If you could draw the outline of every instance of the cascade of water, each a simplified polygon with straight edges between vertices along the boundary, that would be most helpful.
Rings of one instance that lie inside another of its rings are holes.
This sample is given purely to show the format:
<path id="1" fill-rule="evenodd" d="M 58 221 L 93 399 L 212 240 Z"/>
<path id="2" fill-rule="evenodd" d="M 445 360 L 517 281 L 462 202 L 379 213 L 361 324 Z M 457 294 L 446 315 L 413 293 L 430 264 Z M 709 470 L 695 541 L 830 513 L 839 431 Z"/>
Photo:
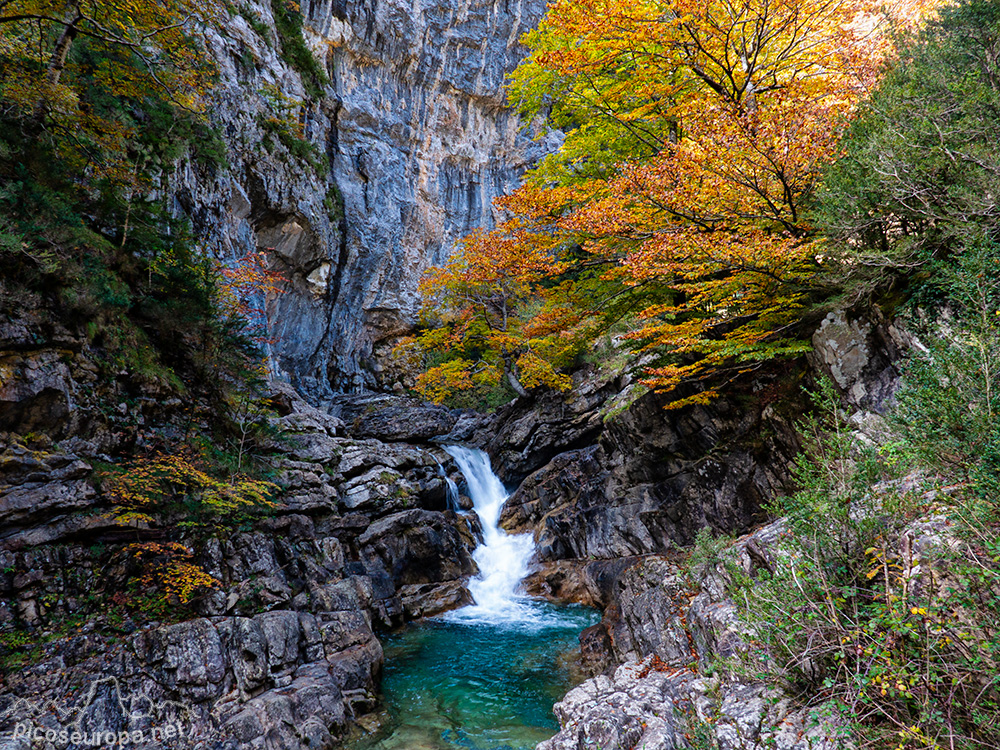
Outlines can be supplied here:
<path id="1" fill-rule="evenodd" d="M 483 532 L 483 542 L 472 555 L 480 570 L 479 576 L 469 581 L 468 587 L 476 604 L 445 614 L 444 618 L 450 621 L 510 627 L 532 630 L 550 627 L 564 627 L 566 622 L 556 614 L 538 606 L 538 602 L 517 593 L 518 584 L 527 574 L 530 559 L 535 549 L 531 534 L 509 535 L 498 526 L 502 507 L 507 498 L 507 493 L 500 480 L 492 471 L 488 455 L 481 451 L 459 446 L 448 446 L 444 449 L 454 458 L 467 482 L 474 509 L 480 520 Z"/>
<path id="2" fill-rule="evenodd" d="M 446 484 L 446 497 L 448 508 L 456 512 L 460 511 L 459 500 L 459 494 L 457 486 L 453 480 L 448 475 L 443 466 L 439 463 L 438 465 L 439 473 L 443 478 Z"/>

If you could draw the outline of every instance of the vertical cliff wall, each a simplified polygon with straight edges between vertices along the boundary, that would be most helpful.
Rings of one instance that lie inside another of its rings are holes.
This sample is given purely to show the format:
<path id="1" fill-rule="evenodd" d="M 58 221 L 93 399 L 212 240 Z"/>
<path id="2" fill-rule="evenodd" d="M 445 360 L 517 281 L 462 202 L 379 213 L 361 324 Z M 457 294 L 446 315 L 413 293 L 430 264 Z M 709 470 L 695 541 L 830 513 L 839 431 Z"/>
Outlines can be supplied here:
<path id="1" fill-rule="evenodd" d="M 503 82 L 524 53 L 517 40 L 544 14 L 544 0 L 498 0 L 454 3 L 393 0 L 307 0 L 302 4 L 307 44 L 330 78 L 320 96 L 275 29 L 275 5 L 269 0 L 252 0 L 236 7 L 224 35 L 210 38 L 210 48 L 222 72 L 211 109 L 228 147 L 228 166 L 213 172 L 185 164 L 170 180 L 177 211 L 191 216 L 196 229 L 217 256 L 230 260 L 267 247 L 277 266 L 292 278 L 292 291 L 269 303 L 275 367 L 313 400 L 373 384 L 371 353 L 375 344 L 405 331 L 418 309 L 417 285 L 427 266 L 444 261 L 457 239 L 473 228 L 493 224 L 492 200 L 516 183 L 525 168 L 554 147 L 551 139 L 534 142 L 504 105 Z"/>

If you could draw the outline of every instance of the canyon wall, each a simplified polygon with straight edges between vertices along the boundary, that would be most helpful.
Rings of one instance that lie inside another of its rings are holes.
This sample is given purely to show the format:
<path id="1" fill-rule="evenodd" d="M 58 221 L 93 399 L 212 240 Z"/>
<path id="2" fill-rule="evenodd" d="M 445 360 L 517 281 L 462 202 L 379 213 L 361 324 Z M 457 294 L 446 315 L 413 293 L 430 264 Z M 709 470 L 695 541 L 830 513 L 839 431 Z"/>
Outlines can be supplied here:
<path id="1" fill-rule="evenodd" d="M 235 11 L 224 35 L 208 39 L 222 76 L 210 108 L 226 142 L 228 166 L 214 171 L 183 163 L 166 187 L 178 213 L 190 216 L 197 232 L 216 256 L 228 263 L 262 248 L 272 264 L 291 279 L 290 292 L 269 301 L 268 314 L 275 370 L 314 400 L 374 385 L 373 348 L 410 328 L 420 306 L 417 285 L 427 267 L 445 261 L 457 240 L 472 229 L 494 224 L 493 199 L 515 185 L 523 171 L 557 144 L 552 134 L 535 141 L 505 105 L 503 81 L 524 53 L 518 41 L 544 14 L 544 0 L 521 0 L 450 4 L 328 0 L 302 3 L 305 39 L 329 80 L 320 85 L 276 31 L 275 6 L 267 0 L 252 0 Z"/>

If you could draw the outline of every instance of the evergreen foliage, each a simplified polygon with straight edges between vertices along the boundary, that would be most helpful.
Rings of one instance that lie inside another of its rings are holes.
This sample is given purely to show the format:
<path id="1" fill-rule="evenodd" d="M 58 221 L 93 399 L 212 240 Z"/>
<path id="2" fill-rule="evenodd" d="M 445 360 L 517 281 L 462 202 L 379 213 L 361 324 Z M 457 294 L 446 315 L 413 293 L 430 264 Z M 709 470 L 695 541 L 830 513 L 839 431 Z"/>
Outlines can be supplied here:
<path id="1" fill-rule="evenodd" d="M 275 23 L 275 29 L 280 41 L 282 58 L 300 74 L 307 93 L 314 101 L 323 98 L 323 90 L 329 82 L 328 76 L 306 44 L 303 35 L 303 19 L 300 7 L 297 3 L 286 0 L 272 0 L 271 5 Z"/>
<path id="2" fill-rule="evenodd" d="M 917 34 L 903 35 L 899 42 L 899 56 L 873 94 L 863 103 L 843 141 L 843 154 L 826 173 L 813 218 L 831 240 L 826 247 L 842 264 L 831 264 L 854 299 L 861 299 L 901 275 L 933 274 L 932 259 L 945 260 L 966 248 L 996 241 L 1000 222 L 995 196 L 1000 192 L 1000 58 L 995 54 L 1000 44 L 1000 4 L 979 0 L 946 7 Z"/>
<path id="3" fill-rule="evenodd" d="M 185 160 L 207 176 L 226 165 L 226 148 L 202 109 L 214 73 L 197 35 L 198 25 L 214 23 L 214 11 L 185 0 L 87 5 L 14 0 L 0 4 L 0 318 L 40 320 L 45 328 L 63 327 L 86 343 L 78 359 L 96 364 L 102 381 L 84 401 L 96 420 L 137 395 L 147 401 L 183 398 L 187 408 L 164 409 L 164 422 L 143 427 L 147 455 L 132 446 L 137 434 L 121 435 L 118 464 L 104 467 L 105 489 L 115 504 L 112 515 L 135 541 L 121 550 L 125 580 L 103 582 L 95 596 L 116 596 L 113 606 L 161 617 L 183 617 L 215 583 L 197 564 L 195 554 L 180 539 L 221 533 L 270 507 L 276 491 L 258 457 L 268 439 L 268 412 L 259 395 L 266 337 L 253 302 L 280 291 L 281 281 L 253 255 L 224 270 L 201 250 L 187 223 L 170 214 L 164 189 L 177 162 Z"/>

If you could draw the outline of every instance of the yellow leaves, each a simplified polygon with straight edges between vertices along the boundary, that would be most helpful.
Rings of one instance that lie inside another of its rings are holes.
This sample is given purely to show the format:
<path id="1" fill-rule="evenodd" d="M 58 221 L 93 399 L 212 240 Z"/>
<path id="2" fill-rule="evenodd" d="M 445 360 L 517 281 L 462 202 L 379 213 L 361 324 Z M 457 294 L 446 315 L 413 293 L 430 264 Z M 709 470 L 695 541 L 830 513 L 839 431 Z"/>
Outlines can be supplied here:
<path id="1" fill-rule="evenodd" d="M 525 388 L 535 388 L 541 386 L 547 386 L 554 389 L 564 391 L 569 390 L 572 384 L 570 377 L 555 370 L 551 365 L 529 349 L 519 356 L 516 363 L 521 383 Z"/>
<path id="2" fill-rule="evenodd" d="M 135 462 L 123 472 L 110 475 L 104 480 L 103 487 L 117 507 L 113 515 L 115 522 L 125 526 L 150 525 L 155 523 L 154 511 L 165 503 L 183 498 L 195 498 L 205 512 L 218 516 L 228 515 L 238 510 L 249 510 L 274 507 L 272 498 L 279 488 L 271 482 L 234 477 L 228 482 L 214 478 L 182 455 L 159 455 Z"/>
<path id="3" fill-rule="evenodd" d="M 168 505 L 183 502 L 196 502 L 199 514 L 222 518 L 241 510 L 258 510 L 273 507 L 278 486 L 270 482 L 237 476 L 228 481 L 216 479 L 183 455 L 171 454 L 135 461 L 123 471 L 104 477 L 103 488 L 116 506 L 111 518 L 118 524 L 139 529 L 152 527 L 162 520 L 159 515 Z M 136 542 L 125 547 L 124 551 L 142 570 L 141 581 L 145 587 L 161 589 L 168 600 L 186 604 L 202 592 L 219 586 L 219 582 L 195 564 L 191 550 L 177 542 Z"/>
<path id="4" fill-rule="evenodd" d="M 416 390 L 425 398 L 436 403 L 441 403 L 456 392 L 470 390 L 474 385 L 471 372 L 473 363 L 463 359 L 456 359 L 431 368 L 417 377 Z"/>
<path id="5" fill-rule="evenodd" d="M 114 519 L 116 523 L 127 526 L 152 525 L 155 521 L 151 515 L 134 511 L 125 511 L 117 514 Z"/>
<path id="6" fill-rule="evenodd" d="M 193 552 L 180 543 L 167 543 L 147 542 L 127 545 L 123 551 L 135 560 L 143 570 L 141 581 L 144 586 L 161 588 L 167 599 L 186 604 L 204 591 L 221 587 L 220 582 L 192 562 Z"/>
<path id="7" fill-rule="evenodd" d="M 417 342 L 423 351 L 440 350 L 444 350 L 459 344 L 460 339 L 456 337 L 453 331 L 448 328 L 443 327 L 428 329 L 422 332 L 417 339 Z M 405 340 L 400 344 L 405 345 Z"/>

